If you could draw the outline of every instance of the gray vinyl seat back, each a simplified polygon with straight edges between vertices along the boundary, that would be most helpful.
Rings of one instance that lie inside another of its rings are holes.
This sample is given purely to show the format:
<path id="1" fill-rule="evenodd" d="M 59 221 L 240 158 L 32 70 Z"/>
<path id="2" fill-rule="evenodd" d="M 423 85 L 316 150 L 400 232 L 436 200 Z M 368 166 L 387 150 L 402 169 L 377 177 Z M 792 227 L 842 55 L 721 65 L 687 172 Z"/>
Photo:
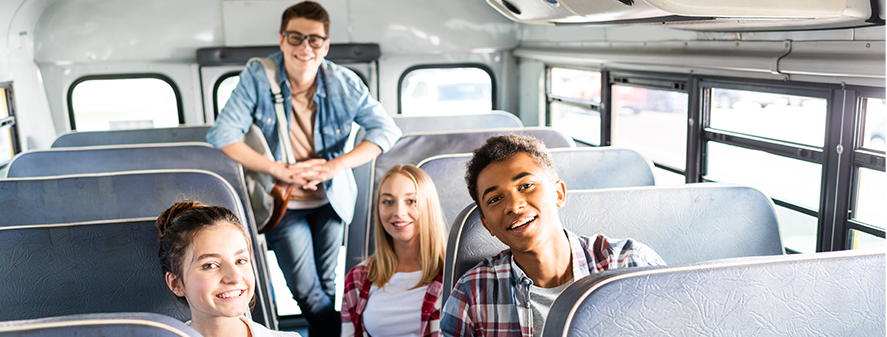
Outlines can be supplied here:
<path id="1" fill-rule="evenodd" d="M 397 115 L 392 117 L 395 123 L 401 130 L 403 134 L 418 133 L 481 130 L 500 129 L 514 129 L 523 127 L 522 122 L 512 114 L 504 111 L 493 111 L 489 113 L 460 115 L 456 117 L 452 115 L 434 116 L 409 116 Z M 346 237 L 350 245 L 355 240 L 364 240 L 365 231 L 360 227 L 353 237 L 349 231 L 359 226 L 352 225 L 356 223 L 366 224 L 366 205 L 373 198 L 369 193 L 373 165 L 372 161 L 352 169 L 356 181 L 358 192 L 355 214 L 346 231 Z M 365 131 L 361 128 L 354 128 L 357 130 L 354 140 L 354 147 L 364 139 Z M 354 265 L 356 260 L 349 258 L 347 263 L 348 269 Z M 363 256 L 363 246 L 357 252 L 357 257 Z"/>
<path id="2" fill-rule="evenodd" d="M 743 186 L 709 183 L 674 186 L 636 187 L 593 190 L 568 190 L 566 203 L 558 212 L 564 228 L 580 235 L 591 236 L 599 233 L 614 239 L 632 238 L 650 247 L 660 255 L 667 264 L 680 264 L 728 258 L 784 254 L 774 206 L 771 200 L 758 190 Z M 445 300 L 457 279 L 484 259 L 496 255 L 507 247 L 489 233 L 482 225 L 475 205 L 471 204 L 460 213 L 449 232 L 443 277 Z"/>
<path id="3" fill-rule="evenodd" d="M 634 150 L 610 147 L 599 148 L 559 148 L 550 150 L 559 178 L 564 181 L 568 189 L 593 189 L 644 186 L 655 185 L 652 162 Z M 468 192 L 464 178 L 467 163 L 473 155 L 469 153 L 445 155 L 428 158 L 418 165 L 432 178 L 437 188 L 440 201 L 447 224 L 451 224 L 462 210 L 473 202 Z"/>
<path id="4" fill-rule="evenodd" d="M 156 217 L 175 202 L 186 198 L 198 200 L 206 204 L 228 207 L 242 219 L 245 215 L 240 202 L 230 185 L 218 175 L 211 172 L 199 170 L 150 170 L 115 173 L 101 173 L 45 177 L 11 178 L 0 180 L 0 207 L 3 211 L 0 226 L 26 225 Z"/>
<path id="5" fill-rule="evenodd" d="M 543 336 L 687 336 L 885 336 L 885 249 L 834 252 L 720 260 L 698 265 L 652 268 L 631 268 L 595 274 L 577 281 L 566 289 L 553 304 L 544 326 Z"/>
<path id="6" fill-rule="evenodd" d="M 129 219 L 0 227 L 0 252 L 7 262 L 2 273 L 2 289 L 6 295 L 0 301 L 0 320 L 16 320 L 75 314 L 130 311 L 151 312 L 188 320 L 191 314 L 186 306 L 176 301 L 166 285 L 159 266 L 156 218 Z"/>
<path id="7" fill-rule="evenodd" d="M 158 248 L 155 218 L 175 201 L 188 198 L 198 200 L 206 204 L 227 207 L 242 219 L 244 214 L 237 197 L 228 183 L 217 175 L 207 171 L 191 170 L 167 170 L 32 178 L 16 178 L 0 180 L 0 207 L 4 215 L 0 221 L 0 256 L 6 257 L 8 265 L 0 271 L 0 286 L 5 294 L 0 301 L 0 321 L 37 318 L 73 314 L 107 312 L 152 312 L 183 319 L 190 317 L 190 311 L 175 300 L 165 285 L 157 256 Z"/>
<path id="8" fill-rule="evenodd" d="M 99 131 L 73 131 L 59 135 L 51 146 L 52 148 L 112 145 L 137 144 L 162 143 L 193 142 L 206 142 L 206 133 L 210 129 L 211 125 L 201 125 L 197 126 L 183 126 L 168 128 L 135 129 L 123 130 Z"/>
<path id="9" fill-rule="evenodd" d="M 349 226 L 348 233 L 346 267 L 348 271 L 373 251 L 372 229 L 374 208 L 373 199 L 379 181 L 390 168 L 398 164 L 410 164 L 417 165 L 423 160 L 430 157 L 439 155 L 470 152 L 484 144 L 487 138 L 499 135 L 514 133 L 529 135 L 541 140 L 550 148 L 576 147 L 574 141 L 568 136 L 554 129 L 537 127 L 533 128 L 499 129 L 467 131 L 418 133 L 406 134 L 387 152 L 377 157 L 371 162 L 372 170 L 364 183 L 367 188 L 363 191 L 359 191 L 353 222 Z"/>
<path id="10" fill-rule="evenodd" d="M 404 134 L 411 133 L 421 133 L 430 132 L 480 130 L 502 128 L 518 128 L 523 127 L 522 122 L 514 115 L 508 112 L 502 111 L 493 111 L 489 113 L 457 115 L 415 116 L 396 115 L 391 117 Z M 365 133 L 361 128 L 357 133 L 355 140 L 355 145 L 363 140 Z"/>
<path id="11" fill-rule="evenodd" d="M 107 313 L 72 315 L 37 319 L 0 322 L 0 337 L 19 337 L 23 336 L 34 337 L 80 336 L 120 336 L 143 337 L 197 337 L 201 336 L 197 331 L 177 319 L 164 315 L 142 312 L 126 312 L 122 313 Z"/>
<path id="12" fill-rule="evenodd" d="M 30 151 L 19 154 L 9 163 L 7 177 L 34 177 L 131 171 L 142 170 L 189 169 L 210 171 L 220 176 L 231 185 L 240 201 L 242 209 L 250 210 L 242 169 L 241 165 L 207 143 L 186 143 L 118 145 L 63 148 Z M 248 223 L 255 227 L 251 212 L 246 212 Z"/>
<path id="13" fill-rule="evenodd" d="M 264 308 L 263 313 L 264 317 L 255 317 L 256 321 L 264 323 L 271 319 L 270 313 L 272 309 L 270 288 L 266 286 L 270 279 L 265 252 L 265 246 L 259 238 L 256 224 L 248 198 L 242 166 L 223 153 L 206 143 L 193 142 L 189 143 L 172 143 L 138 144 L 61 148 L 31 151 L 19 154 L 8 165 L 7 177 L 33 177 L 135 171 L 139 170 L 192 169 L 213 172 L 229 183 L 240 205 L 242 218 L 253 243 L 254 262 L 259 282 L 256 290 L 258 302 L 256 308 Z M 157 215 L 172 204 L 173 199 L 154 199 L 165 206 L 152 216 Z M 100 201 L 108 196 L 99 196 Z"/>

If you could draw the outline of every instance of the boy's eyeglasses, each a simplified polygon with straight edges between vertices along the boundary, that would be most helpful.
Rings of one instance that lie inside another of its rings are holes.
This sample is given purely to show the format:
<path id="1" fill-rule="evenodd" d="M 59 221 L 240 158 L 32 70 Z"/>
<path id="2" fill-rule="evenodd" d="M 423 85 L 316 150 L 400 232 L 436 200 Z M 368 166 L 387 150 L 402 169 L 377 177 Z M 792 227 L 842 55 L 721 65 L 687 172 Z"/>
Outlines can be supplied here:
<path id="1" fill-rule="evenodd" d="M 287 43 L 292 46 L 297 47 L 301 45 L 303 41 L 307 40 L 309 46 L 315 49 L 318 49 L 322 47 L 324 42 L 329 38 L 316 35 L 302 35 L 301 33 L 293 31 L 285 31 L 281 34 L 286 38 Z"/>

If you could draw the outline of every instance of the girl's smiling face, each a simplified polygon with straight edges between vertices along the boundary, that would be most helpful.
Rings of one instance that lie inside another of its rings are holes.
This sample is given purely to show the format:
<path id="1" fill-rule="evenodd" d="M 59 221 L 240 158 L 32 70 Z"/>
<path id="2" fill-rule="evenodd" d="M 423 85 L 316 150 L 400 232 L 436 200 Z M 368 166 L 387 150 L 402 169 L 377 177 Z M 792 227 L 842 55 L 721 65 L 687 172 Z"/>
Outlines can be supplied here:
<path id="1" fill-rule="evenodd" d="M 191 310 L 193 321 L 223 317 L 238 317 L 246 312 L 254 292 L 255 280 L 251 264 L 251 253 L 243 232 L 235 224 L 224 223 L 202 230 L 196 234 L 187 250 L 182 268 L 181 280 L 168 272 L 166 276 L 167 283 L 176 295 L 185 297 Z"/>
<path id="2" fill-rule="evenodd" d="M 416 221 L 418 219 L 417 194 L 416 187 L 413 181 L 407 175 L 398 173 L 392 175 L 381 184 L 380 188 L 379 213 L 384 229 L 393 239 L 402 243 L 408 243 L 418 238 L 419 234 Z"/>

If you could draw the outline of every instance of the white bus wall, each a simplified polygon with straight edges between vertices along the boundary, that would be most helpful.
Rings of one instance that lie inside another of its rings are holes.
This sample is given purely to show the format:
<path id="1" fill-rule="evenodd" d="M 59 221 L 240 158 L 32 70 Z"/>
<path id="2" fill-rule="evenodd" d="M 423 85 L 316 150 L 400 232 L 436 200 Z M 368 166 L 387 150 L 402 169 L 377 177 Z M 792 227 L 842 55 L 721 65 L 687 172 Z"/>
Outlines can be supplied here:
<path id="1" fill-rule="evenodd" d="M 172 79 L 180 90 L 186 125 L 207 123 L 213 107 L 206 107 L 203 97 L 212 94 L 201 89 L 201 78 L 195 58 L 196 50 L 203 47 L 277 45 L 280 16 L 284 9 L 298 1 L 157 0 L 145 2 L 122 0 L 13 0 L 0 3 L 0 19 L 14 22 L 4 36 L 8 59 L 0 60 L 0 81 L 13 81 L 23 150 L 47 148 L 56 135 L 70 130 L 66 95 L 72 83 L 83 76 L 135 73 L 158 73 Z M 508 52 L 518 45 L 518 24 L 506 19 L 482 1 L 467 0 L 441 1 L 409 1 L 387 0 L 374 1 L 320 0 L 331 16 L 330 38 L 333 43 L 379 42 L 383 53 L 379 65 L 381 81 L 380 101 L 392 115 L 397 109 L 397 82 L 403 70 L 419 64 L 465 62 L 484 64 L 494 70 L 499 94 L 498 109 L 517 110 L 516 76 L 517 62 Z"/>
<path id="2" fill-rule="evenodd" d="M 34 32 L 35 24 L 45 8 L 51 5 L 55 0 L 5 0 L 0 2 L 0 47 L 4 51 L 0 56 L 0 83 L 13 82 L 17 126 L 20 144 L 24 150 L 39 148 L 48 148 L 57 133 L 53 125 L 47 98 L 40 72 L 34 60 Z"/>
<path id="3" fill-rule="evenodd" d="M 545 67 L 552 66 L 638 70 L 740 77 L 884 86 L 884 27 L 801 32 L 737 33 L 713 33 L 674 29 L 657 25 L 613 26 L 542 26 L 513 23 L 482 1 L 381 0 L 375 1 L 320 0 L 332 16 L 330 35 L 332 43 L 376 42 L 381 46 L 379 99 L 392 115 L 397 109 L 397 83 L 404 70 L 420 64 L 455 63 L 482 63 L 494 71 L 497 87 L 497 109 L 518 113 L 526 126 L 544 124 Z M 69 130 L 67 95 L 70 85 L 81 76 L 130 73 L 159 73 L 172 79 L 180 91 L 187 125 L 211 122 L 210 92 L 200 88 L 215 79 L 201 78 L 195 58 L 198 47 L 274 45 L 278 43 L 279 16 L 286 7 L 299 1 L 158 0 L 146 2 L 123 0 L 8 0 L 0 2 L 0 23 L 0 45 L 5 46 L 6 57 L 0 57 L 0 82 L 13 81 L 20 141 L 24 150 L 48 147 L 56 135 Z"/>

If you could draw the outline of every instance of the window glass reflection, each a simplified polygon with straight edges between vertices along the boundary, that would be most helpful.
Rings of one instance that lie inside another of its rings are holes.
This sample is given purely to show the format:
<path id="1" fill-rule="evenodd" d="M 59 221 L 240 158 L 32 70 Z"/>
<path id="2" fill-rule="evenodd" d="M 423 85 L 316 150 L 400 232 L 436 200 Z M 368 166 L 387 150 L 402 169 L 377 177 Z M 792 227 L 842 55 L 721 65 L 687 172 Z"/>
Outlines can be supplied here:
<path id="1" fill-rule="evenodd" d="M 874 150 L 885 151 L 885 124 L 887 121 L 887 110 L 884 99 L 868 98 L 863 98 L 864 111 L 862 147 Z"/>
<path id="2" fill-rule="evenodd" d="M 77 131 L 92 131 L 149 128 L 168 127 L 179 126 L 178 104 L 174 90 L 167 82 L 154 78 L 130 78 L 128 79 L 100 79 L 83 81 L 76 85 L 72 92 L 72 107 Z"/>
<path id="3" fill-rule="evenodd" d="M 601 103 L 601 73 L 597 72 L 565 68 L 551 68 L 550 74 L 551 78 L 550 85 L 550 94 L 554 96 L 570 98 L 596 103 Z"/>
<path id="4" fill-rule="evenodd" d="M 492 112 L 492 80 L 487 72 L 479 68 L 473 67 L 464 67 L 460 68 L 435 68 L 415 69 L 406 74 L 400 88 L 401 111 L 402 115 L 449 115 L 487 113 Z"/>
<path id="5" fill-rule="evenodd" d="M 733 90 L 714 88 L 712 92 L 712 101 L 709 127 L 757 136 L 820 147 L 824 144 L 827 103 L 826 99 L 749 91 Z"/>
<path id="6" fill-rule="evenodd" d="M 553 128 L 565 133 L 575 139 L 593 145 L 600 145 L 601 117 L 599 112 L 586 108 L 580 107 L 576 105 L 554 101 L 550 103 L 551 123 Z"/>
<path id="7" fill-rule="evenodd" d="M 612 145 L 630 148 L 638 151 L 657 163 L 682 170 L 686 167 L 687 109 L 688 97 L 686 93 L 613 85 L 613 125 Z"/>
<path id="8" fill-rule="evenodd" d="M 746 185 L 757 188 L 769 196 L 814 210 L 819 210 L 821 176 L 822 168 L 820 164 L 812 163 L 762 152 L 715 142 L 707 142 L 707 171 L 704 177 L 713 181 L 735 183 Z"/>

